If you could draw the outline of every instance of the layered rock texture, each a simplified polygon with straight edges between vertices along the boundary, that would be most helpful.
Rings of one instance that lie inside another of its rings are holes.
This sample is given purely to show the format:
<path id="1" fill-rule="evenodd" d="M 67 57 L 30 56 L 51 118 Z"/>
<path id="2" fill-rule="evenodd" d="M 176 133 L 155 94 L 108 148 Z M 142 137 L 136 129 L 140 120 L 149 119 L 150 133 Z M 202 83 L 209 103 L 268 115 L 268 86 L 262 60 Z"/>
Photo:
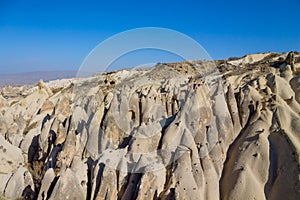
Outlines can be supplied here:
<path id="1" fill-rule="evenodd" d="M 41 81 L 35 86 L 14 87 L 10 86 L 1 87 L 0 107 L 0 196 L 5 199 L 197 199 L 300 199 L 300 55 L 297 51 L 284 54 L 269 53 L 250 55 L 234 59 L 214 61 L 188 61 L 180 63 L 159 64 L 149 69 L 132 69 L 100 74 L 90 78 L 83 78 L 45 83 Z"/>

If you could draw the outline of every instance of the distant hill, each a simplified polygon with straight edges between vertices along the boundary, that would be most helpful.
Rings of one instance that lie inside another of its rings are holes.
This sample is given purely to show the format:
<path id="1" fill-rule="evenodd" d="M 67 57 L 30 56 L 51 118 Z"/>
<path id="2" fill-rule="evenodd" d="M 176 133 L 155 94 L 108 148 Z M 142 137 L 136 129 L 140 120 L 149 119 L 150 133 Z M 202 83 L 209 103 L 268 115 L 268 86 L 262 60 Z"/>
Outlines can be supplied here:
<path id="1" fill-rule="evenodd" d="M 9 84 L 16 85 L 33 84 L 37 83 L 40 79 L 44 80 L 46 82 L 53 80 L 68 78 L 72 78 L 76 77 L 76 75 L 77 71 L 40 71 L 36 72 L 29 72 L 19 73 L 5 74 L 1 74 L 1 71 L 0 74 L 0 84 L 5 85 Z"/>

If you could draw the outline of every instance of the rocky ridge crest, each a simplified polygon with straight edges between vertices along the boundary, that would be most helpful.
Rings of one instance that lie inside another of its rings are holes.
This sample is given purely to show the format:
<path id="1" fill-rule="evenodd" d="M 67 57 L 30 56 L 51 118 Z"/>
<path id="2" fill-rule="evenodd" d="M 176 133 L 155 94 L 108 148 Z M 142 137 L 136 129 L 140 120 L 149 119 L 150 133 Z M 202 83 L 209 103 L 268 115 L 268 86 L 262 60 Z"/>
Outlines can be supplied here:
<path id="1" fill-rule="evenodd" d="M 284 54 L 270 53 L 247 55 L 241 58 L 214 61 L 191 61 L 159 64 L 150 69 L 138 70 L 124 70 L 99 74 L 94 77 L 56 81 L 49 83 L 39 82 L 37 86 L 15 87 L 2 87 L 0 98 L 0 197 L 12 199 L 190 199 L 281 199 L 287 195 L 292 199 L 299 199 L 300 195 L 299 167 L 300 159 L 300 55 L 297 51 Z"/>

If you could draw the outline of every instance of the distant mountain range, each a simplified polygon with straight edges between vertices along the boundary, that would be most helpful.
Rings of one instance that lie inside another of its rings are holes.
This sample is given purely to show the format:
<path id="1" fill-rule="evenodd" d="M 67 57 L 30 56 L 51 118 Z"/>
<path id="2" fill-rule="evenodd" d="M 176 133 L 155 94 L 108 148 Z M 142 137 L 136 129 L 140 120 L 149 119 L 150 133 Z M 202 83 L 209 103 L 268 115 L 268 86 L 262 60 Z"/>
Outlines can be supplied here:
<path id="1" fill-rule="evenodd" d="M 5 85 L 9 84 L 16 85 L 33 84 L 37 83 L 40 79 L 44 80 L 46 82 L 53 80 L 69 78 L 73 78 L 76 77 L 77 71 L 38 71 L 36 72 L 27 72 L 21 73 L 1 74 L 0 72 L 0 84 Z"/>

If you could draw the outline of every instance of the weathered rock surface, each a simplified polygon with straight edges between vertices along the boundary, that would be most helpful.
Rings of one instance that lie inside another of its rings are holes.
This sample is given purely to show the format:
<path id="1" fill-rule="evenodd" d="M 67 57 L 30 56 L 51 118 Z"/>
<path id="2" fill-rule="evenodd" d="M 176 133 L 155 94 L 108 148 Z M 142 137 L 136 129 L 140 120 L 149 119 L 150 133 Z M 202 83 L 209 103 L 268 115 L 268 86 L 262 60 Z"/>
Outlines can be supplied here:
<path id="1" fill-rule="evenodd" d="M 158 64 L 151 69 L 127 70 L 99 74 L 94 77 L 47 83 L 40 81 L 37 86 L 15 87 L 11 86 L 1 87 L 0 104 L 0 197 L 11 199 L 182 199 L 300 199 L 300 54 L 296 52 L 285 54 L 270 53 L 250 55 L 241 58 L 216 61 L 188 61 L 181 63 Z"/>
<path id="2" fill-rule="evenodd" d="M 22 151 L 18 147 L 14 146 L 5 140 L 3 136 L 1 134 L 0 136 L 0 161 L 1 159 L 0 166 L 0 174 L 6 174 L 15 171 L 18 167 L 19 166 L 24 164 L 24 159 L 22 155 Z"/>
<path id="3" fill-rule="evenodd" d="M 16 170 L 16 171 L 11 177 L 7 183 L 7 184 L 4 191 L 4 196 L 8 198 L 15 199 L 30 199 L 34 198 L 34 185 L 32 177 L 29 171 L 25 167 L 21 167 Z"/>

